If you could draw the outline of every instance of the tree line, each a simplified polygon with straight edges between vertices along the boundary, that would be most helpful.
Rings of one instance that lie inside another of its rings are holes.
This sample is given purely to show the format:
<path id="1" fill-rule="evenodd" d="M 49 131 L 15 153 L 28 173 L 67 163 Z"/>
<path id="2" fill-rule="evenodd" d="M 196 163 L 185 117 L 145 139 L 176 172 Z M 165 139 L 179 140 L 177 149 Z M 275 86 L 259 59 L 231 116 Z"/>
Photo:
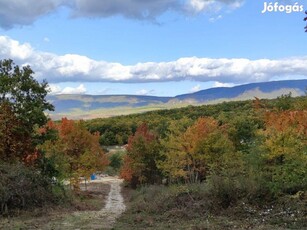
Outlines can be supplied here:
<path id="1" fill-rule="evenodd" d="M 127 151 L 120 174 L 128 183 L 134 187 L 147 184 L 158 184 L 165 180 L 169 183 L 175 184 L 188 183 L 188 184 L 205 182 L 215 186 L 221 186 L 225 189 L 235 190 L 238 196 L 258 198 L 273 198 L 285 194 L 295 194 L 301 191 L 306 191 L 307 185 L 307 114 L 305 97 L 293 99 L 290 94 L 281 97 L 276 100 L 260 100 L 256 97 L 254 101 L 245 102 L 245 106 L 233 111 L 226 112 L 222 110 L 213 116 L 202 116 L 195 119 L 184 117 L 171 121 L 163 135 L 154 129 L 150 129 L 148 124 L 144 123 L 139 126 L 134 134 L 128 138 Z M 237 103 L 231 103 L 227 106 L 232 106 Z"/>

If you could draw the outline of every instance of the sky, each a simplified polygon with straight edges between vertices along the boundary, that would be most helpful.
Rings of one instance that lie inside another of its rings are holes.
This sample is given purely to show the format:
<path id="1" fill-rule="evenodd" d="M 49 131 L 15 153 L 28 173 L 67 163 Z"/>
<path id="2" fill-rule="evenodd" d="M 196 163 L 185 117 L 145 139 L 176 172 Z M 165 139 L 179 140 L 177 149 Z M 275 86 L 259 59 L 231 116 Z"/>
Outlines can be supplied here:
<path id="1" fill-rule="evenodd" d="M 297 1 L 286 0 L 276 1 L 252 0 L 43 0 L 0 0 L 0 59 L 12 59 L 18 65 L 30 65 L 35 73 L 34 77 L 39 81 L 47 80 L 52 94 L 91 94 L 98 95 L 121 94 L 131 94 L 161 96 L 172 96 L 199 91 L 206 88 L 238 85 L 247 83 L 289 79 L 307 79 L 307 34 L 303 30 L 307 23 L 303 21 L 307 7 L 307 0 Z"/>

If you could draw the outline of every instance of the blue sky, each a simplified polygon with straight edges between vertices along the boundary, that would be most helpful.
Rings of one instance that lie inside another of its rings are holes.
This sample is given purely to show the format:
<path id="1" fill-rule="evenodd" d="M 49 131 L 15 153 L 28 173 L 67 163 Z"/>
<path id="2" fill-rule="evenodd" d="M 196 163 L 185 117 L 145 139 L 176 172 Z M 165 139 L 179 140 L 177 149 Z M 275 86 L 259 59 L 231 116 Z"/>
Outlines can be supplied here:
<path id="1" fill-rule="evenodd" d="M 0 59 L 10 58 L 20 65 L 29 64 L 36 73 L 35 76 L 38 80 L 47 79 L 51 87 L 53 93 L 120 94 L 133 94 L 169 96 L 192 92 L 211 87 L 233 85 L 282 79 L 298 79 L 307 77 L 307 60 L 306 47 L 307 33 L 304 33 L 304 12 L 307 8 L 306 1 L 219 0 L 68 0 L 0 0 Z M 265 3 L 272 3 L 280 7 L 290 7 L 293 12 L 271 12 L 261 13 Z M 296 12 L 295 5 L 302 6 L 304 11 Z"/>

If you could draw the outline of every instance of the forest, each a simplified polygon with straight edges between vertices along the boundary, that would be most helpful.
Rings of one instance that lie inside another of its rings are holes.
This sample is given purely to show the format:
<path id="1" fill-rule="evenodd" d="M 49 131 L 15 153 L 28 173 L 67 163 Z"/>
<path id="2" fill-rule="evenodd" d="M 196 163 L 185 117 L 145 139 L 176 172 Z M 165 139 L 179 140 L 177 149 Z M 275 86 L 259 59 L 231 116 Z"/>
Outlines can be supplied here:
<path id="1" fill-rule="evenodd" d="M 143 194 L 142 202 L 137 201 L 139 206 L 132 206 L 133 215 L 140 212 L 163 212 L 187 209 L 192 202 L 191 211 L 201 214 L 206 210 L 225 210 L 238 204 L 242 201 L 257 205 L 275 202 L 285 197 L 296 197 L 300 205 L 306 203 L 307 173 L 307 96 L 292 98 L 291 94 L 283 95 L 273 100 L 255 98 L 254 100 L 222 103 L 214 105 L 190 106 L 185 108 L 150 112 L 140 114 L 82 121 L 75 121 L 64 118 L 59 121 L 51 121 L 43 111 L 55 109 L 45 98 L 48 92 L 48 82 L 38 83 L 33 77 L 33 72 L 29 66 L 21 67 L 14 64 L 12 60 L 1 60 L 0 65 L 0 193 L 1 215 L 8 215 L 16 210 L 43 206 L 47 203 L 62 203 L 67 195 L 64 181 L 69 181 L 70 189 L 78 191 L 81 177 L 89 178 L 92 173 L 102 172 L 111 167 L 125 180 L 126 185 Z M 146 195 L 152 193 L 152 189 L 160 196 L 171 194 L 166 198 L 173 201 L 167 208 L 156 200 L 156 210 L 148 210 L 141 204 L 147 204 Z M 125 146 L 126 151 L 122 153 L 106 154 L 107 147 L 115 145 Z M 296 215 L 298 226 L 305 226 L 304 204 L 302 211 Z M 169 217 L 189 218 L 188 214 L 173 214 Z M 202 208 L 194 204 L 201 204 L 205 197 L 207 203 Z"/>
<path id="2" fill-rule="evenodd" d="M 306 163 L 307 131 L 306 117 L 307 100 L 305 96 L 293 98 L 288 94 L 273 100 L 257 99 L 251 101 L 229 102 L 220 104 L 150 112 L 143 114 L 116 117 L 105 119 L 93 119 L 85 122 L 88 129 L 92 132 L 100 132 L 100 144 L 104 146 L 126 144 L 127 153 L 124 157 L 122 167 L 120 171 L 121 176 L 134 187 L 140 185 L 162 183 L 163 179 L 170 183 L 196 183 L 208 180 L 214 177 L 219 177 L 223 180 L 246 180 L 246 183 L 263 183 L 257 185 L 261 191 L 253 191 L 257 196 L 269 196 L 273 197 L 283 193 L 292 194 L 306 189 L 307 181 Z M 245 194 L 252 191 L 241 191 Z"/>
<path id="3" fill-rule="evenodd" d="M 218 104 L 150 112 L 141 114 L 86 121 L 86 125 L 91 132 L 101 132 L 100 143 L 104 145 L 125 145 L 127 153 L 123 155 L 119 173 L 128 186 L 137 189 L 131 199 L 130 208 L 125 212 L 116 225 L 118 229 L 127 228 L 163 229 L 167 228 L 186 229 L 192 226 L 198 229 L 233 229 L 235 225 L 243 229 L 253 228 L 268 229 L 283 227 L 292 229 L 301 229 L 306 227 L 307 149 L 307 96 L 293 98 L 290 93 L 271 100 L 255 98 L 254 100 L 222 103 Z"/>

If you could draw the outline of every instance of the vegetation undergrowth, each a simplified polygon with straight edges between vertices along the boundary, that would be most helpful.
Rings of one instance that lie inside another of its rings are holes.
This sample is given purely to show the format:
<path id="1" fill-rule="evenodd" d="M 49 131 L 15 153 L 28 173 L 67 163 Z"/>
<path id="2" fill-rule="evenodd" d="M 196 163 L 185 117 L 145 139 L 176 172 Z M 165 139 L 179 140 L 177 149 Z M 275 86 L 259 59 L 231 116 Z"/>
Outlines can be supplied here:
<path id="1" fill-rule="evenodd" d="M 10 164 L 1 162 L 0 167 L 0 202 L 1 206 L 0 213 L 3 215 L 10 215 L 14 214 L 16 210 L 29 210 L 35 207 L 41 207 L 45 205 L 52 204 L 58 204 L 63 202 L 67 199 L 67 195 L 65 191 L 64 186 L 57 182 L 52 180 L 48 177 L 41 174 L 34 170 L 19 163 L 14 164 Z"/>
<path id="2" fill-rule="evenodd" d="M 160 185 L 153 185 L 140 188 L 134 191 L 130 199 L 127 211 L 120 218 L 113 229 L 284 229 L 303 229 L 307 227 L 306 220 L 307 207 L 306 206 L 307 198 L 306 194 L 300 193 L 293 196 L 282 196 L 277 199 L 260 199 L 256 197 L 252 197 L 248 198 L 240 195 L 234 189 L 230 189 L 231 185 L 215 179 L 215 181 L 208 183 L 173 185 L 168 186 Z"/>

